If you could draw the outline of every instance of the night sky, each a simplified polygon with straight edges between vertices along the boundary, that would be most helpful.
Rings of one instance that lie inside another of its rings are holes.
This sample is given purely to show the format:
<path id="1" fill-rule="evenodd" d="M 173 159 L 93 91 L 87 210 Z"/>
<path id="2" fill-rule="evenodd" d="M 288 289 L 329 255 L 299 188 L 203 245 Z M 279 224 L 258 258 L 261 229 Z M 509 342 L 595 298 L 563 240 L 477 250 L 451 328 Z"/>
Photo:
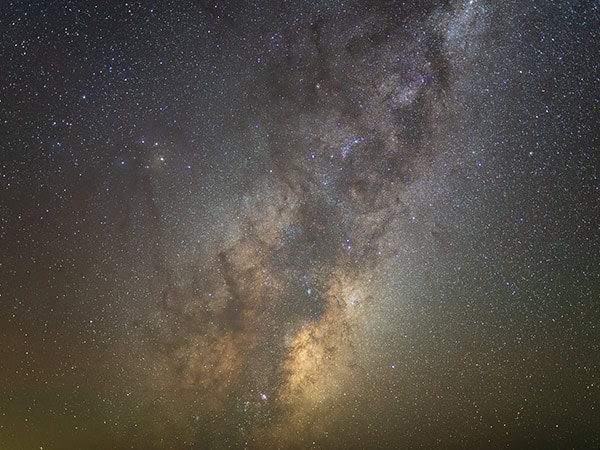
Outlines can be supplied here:
<path id="1" fill-rule="evenodd" d="M 249 1 L 50 1 L 4 1 L 0 7 L 0 449 L 224 448 L 590 448 L 600 448 L 600 8 L 598 0 Z"/>

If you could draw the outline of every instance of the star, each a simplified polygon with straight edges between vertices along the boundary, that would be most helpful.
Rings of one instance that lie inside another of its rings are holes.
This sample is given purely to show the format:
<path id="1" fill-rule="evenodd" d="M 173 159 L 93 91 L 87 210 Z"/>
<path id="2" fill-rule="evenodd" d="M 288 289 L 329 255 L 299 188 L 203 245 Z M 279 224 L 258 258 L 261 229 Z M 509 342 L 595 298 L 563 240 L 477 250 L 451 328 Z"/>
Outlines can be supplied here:
<path id="1" fill-rule="evenodd" d="M 112 0 L 104 2 L 13 2 L 0 10 L 1 51 L 5 70 L 0 75 L 0 180 L 1 403 L 0 438 L 6 448 L 85 448 L 91 442 L 102 448 L 430 448 L 545 447 L 594 448 L 600 440 L 597 424 L 598 392 L 598 238 L 598 77 L 593 55 L 599 54 L 599 16 L 596 2 L 492 2 L 488 0 L 356 2 L 159 2 L 151 8 Z"/>

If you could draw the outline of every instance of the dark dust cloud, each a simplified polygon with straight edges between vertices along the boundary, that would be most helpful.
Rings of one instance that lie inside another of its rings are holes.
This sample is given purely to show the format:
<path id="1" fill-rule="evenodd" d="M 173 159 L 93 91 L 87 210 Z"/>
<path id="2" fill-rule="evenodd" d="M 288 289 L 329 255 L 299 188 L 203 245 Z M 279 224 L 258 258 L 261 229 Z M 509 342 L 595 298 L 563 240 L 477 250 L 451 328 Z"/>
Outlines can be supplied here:
<path id="1" fill-rule="evenodd" d="M 598 1 L 572 2 L 458 0 L 407 2 L 103 2 L 10 2 L 0 10 L 1 53 L 5 68 L 0 75 L 1 146 L 0 353 L 0 448 L 499 448 L 597 448 L 600 444 L 600 297 L 599 65 L 600 13 Z"/>

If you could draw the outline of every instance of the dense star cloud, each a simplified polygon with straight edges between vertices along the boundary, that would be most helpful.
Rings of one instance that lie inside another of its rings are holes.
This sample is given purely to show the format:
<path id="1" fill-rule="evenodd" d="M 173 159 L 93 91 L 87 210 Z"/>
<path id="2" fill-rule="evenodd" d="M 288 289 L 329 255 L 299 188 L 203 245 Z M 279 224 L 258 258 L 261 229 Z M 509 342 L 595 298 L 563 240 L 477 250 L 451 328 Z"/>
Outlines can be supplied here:
<path id="1" fill-rule="evenodd" d="M 1 51 L 8 69 L 1 74 L 2 172 L 0 272 L 2 338 L 0 443 L 8 448 L 366 448 L 594 447 L 598 445 L 600 310 L 598 132 L 600 81 L 596 61 L 600 12 L 596 3 L 454 1 L 404 2 L 204 2 L 120 3 L 51 2 L 44 6 L 12 2 L 0 12 Z"/>

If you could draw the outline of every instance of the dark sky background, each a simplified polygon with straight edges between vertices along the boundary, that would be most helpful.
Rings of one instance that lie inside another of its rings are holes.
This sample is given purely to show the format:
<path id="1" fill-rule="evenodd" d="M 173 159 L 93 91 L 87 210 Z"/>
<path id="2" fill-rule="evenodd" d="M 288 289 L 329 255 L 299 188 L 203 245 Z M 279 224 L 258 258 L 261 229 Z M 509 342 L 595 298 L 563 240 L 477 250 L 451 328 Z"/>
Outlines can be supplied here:
<path id="1" fill-rule="evenodd" d="M 210 448 L 600 448 L 600 9 L 598 1 L 487 0 L 425 1 L 49 1 L 9 1 L 0 10 L 0 449 Z"/>

